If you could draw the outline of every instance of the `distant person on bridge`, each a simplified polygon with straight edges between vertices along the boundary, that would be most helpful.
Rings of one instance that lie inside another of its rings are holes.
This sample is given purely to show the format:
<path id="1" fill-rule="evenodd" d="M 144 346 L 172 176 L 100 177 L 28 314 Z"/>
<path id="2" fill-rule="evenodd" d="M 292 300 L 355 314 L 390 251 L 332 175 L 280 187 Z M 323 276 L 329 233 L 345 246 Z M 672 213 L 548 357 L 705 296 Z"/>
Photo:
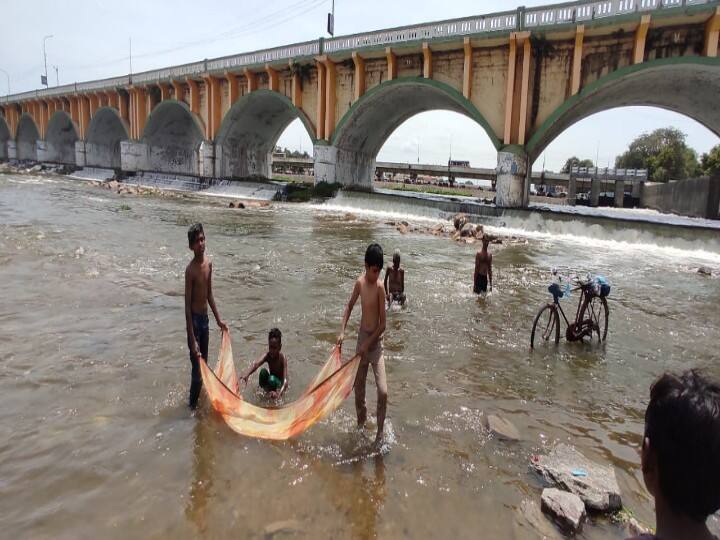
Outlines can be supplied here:
<path id="1" fill-rule="evenodd" d="M 400 264 L 401 258 L 400 253 L 397 249 L 393 255 L 393 265 L 387 267 L 384 280 L 384 286 L 386 293 L 386 299 L 388 308 L 394 302 L 402 306 L 406 303 L 406 297 L 404 289 L 404 269 L 400 268 Z"/>
<path id="2" fill-rule="evenodd" d="M 490 292 L 492 292 L 492 254 L 488 252 L 488 246 L 490 242 L 490 235 L 484 234 L 482 238 L 482 249 L 477 252 L 475 260 L 474 279 L 473 277 L 474 289 L 474 294 L 486 293 L 488 290 L 488 283 Z"/>

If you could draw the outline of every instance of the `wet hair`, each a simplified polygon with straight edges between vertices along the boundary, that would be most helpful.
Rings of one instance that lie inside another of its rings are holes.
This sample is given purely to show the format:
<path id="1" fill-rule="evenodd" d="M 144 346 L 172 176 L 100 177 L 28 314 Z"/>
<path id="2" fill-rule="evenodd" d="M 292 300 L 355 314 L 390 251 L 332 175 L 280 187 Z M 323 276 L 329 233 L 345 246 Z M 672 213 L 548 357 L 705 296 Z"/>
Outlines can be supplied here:
<path id="1" fill-rule="evenodd" d="M 393 262 L 396 260 L 400 261 L 400 256 L 401 258 L 400 252 L 399 250 L 395 250 L 393 254 Z"/>
<path id="2" fill-rule="evenodd" d="M 366 251 L 364 260 L 366 265 L 369 267 L 375 267 L 382 270 L 384 264 L 383 257 L 383 251 L 381 245 L 374 243 L 369 245 Z"/>
<path id="3" fill-rule="evenodd" d="M 277 339 L 280 342 L 282 342 L 282 335 L 281 331 L 277 328 L 273 328 L 269 331 L 268 340 L 269 341 L 273 339 Z"/>
<path id="4" fill-rule="evenodd" d="M 674 512 L 686 515 L 701 523 L 720 508 L 720 416 L 720 384 L 709 380 L 696 370 L 690 370 L 678 375 L 667 373 L 655 381 L 650 390 L 650 401 L 645 414 L 645 437 L 649 438 L 650 445 L 657 457 L 659 489 Z"/>
<path id="5" fill-rule="evenodd" d="M 200 234 L 204 234 L 203 227 L 201 223 L 196 223 L 191 226 L 188 230 L 188 240 L 190 249 L 196 241 Z"/>

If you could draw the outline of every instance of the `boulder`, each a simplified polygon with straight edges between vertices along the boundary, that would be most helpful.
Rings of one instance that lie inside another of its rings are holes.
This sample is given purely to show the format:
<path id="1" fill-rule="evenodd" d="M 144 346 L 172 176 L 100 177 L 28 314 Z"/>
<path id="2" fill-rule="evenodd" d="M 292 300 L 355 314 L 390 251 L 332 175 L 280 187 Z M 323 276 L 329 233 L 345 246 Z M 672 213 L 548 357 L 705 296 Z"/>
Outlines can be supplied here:
<path id="1" fill-rule="evenodd" d="M 460 230 L 460 234 L 462 237 L 466 237 L 475 236 L 475 228 L 476 226 L 472 223 L 468 222 L 464 224 Z"/>
<path id="2" fill-rule="evenodd" d="M 614 470 L 610 467 L 604 466 L 591 461 L 573 447 L 567 444 L 562 443 L 556 446 L 547 456 L 532 456 L 531 461 L 531 467 L 542 476 L 544 480 L 550 484 L 578 495 L 584 502 L 588 510 L 607 512 L 619 510 L 622 506 L 620 491 Z"/>
<path id="3" fill-rule="evenodd" d="M 431 232 L 434 235 L 440 235 L 444 234 L 444 225 L 439 223 L 432 227 Z"/>
<path id="4" fill-rule="evenodd" d="M 526 499 L 521 502 L 520 507 L 516 511 L 519 515 L 515 523 L 519 526 L 524 528 L 529 526 L 533 533 L 532 537 L 539 537 L 548 540 L 560 540 L 564 537 L 560 533 L 543 514 L 540 508 L 536 502 L 531 500 Z M 529 537 L 526 531 L 521 532 L 519 530 L 515 538 L 525 538 Z"/>
<path id="5" fill-rule="evenodd" d="M 541 498 L 541 507 L 542 511 L 550 515 L 561 528 L 568 532 L 575 533 L 579 532 L 586 517 L 586 510 L 583 501 L 575 494 L 553 488 L 547 488 L 543 490 Z"/>
<path id="6" fill-rule="evenodd" d="M 712 274 L 712 270 L 710 268 L 706 267 L 700 267 L 697 272 L 702 275 L 709 276 L 713 275 Z"/>
<path id="7" fill-rule="evenodd" d="M 33 172 L 31 173 L 39 172 L 42 170 L 42 166 L 40 165 L 36 165 L 27 170 L 29 171 L 27 172 Z"/>
<path id="8" fill-rule="evenodd" d="M 458 214 L 454 216 L 453 220 L 454 226 L 456 230 L 461 230 L 466 223 L 468 222 L 468 217 L 464 214 Z"/>
<path id="9" fill-rule="evenodd" d="M 116 180 L 112 180 L 108 182 L 107 181 L 106 185 L 108 189 L 112 190 L 116 190 L 119 186 L 119 182 L 116 181 Z"/>
<path id="10" fill-rule="evenodd" d="M 720 511 L 718 511 L 707 520 L 707 525 L 710 532 L 720 538 Z"/>
<path id="11" fill-rule="evenodd" d="M 486 417 L 485 423 L 486 428 L 498 438 L 505 440 L 516 441 L 520 439 L 520 434 L 517 428 L 508 420 L 498 415 L 491 414 Z"/>

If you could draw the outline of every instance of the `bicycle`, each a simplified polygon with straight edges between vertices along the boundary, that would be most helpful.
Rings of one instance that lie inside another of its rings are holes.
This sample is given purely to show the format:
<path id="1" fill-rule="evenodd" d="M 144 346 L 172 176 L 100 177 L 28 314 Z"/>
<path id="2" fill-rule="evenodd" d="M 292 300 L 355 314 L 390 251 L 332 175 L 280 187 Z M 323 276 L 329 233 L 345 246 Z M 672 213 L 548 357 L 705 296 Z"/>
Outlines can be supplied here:
<path id="1" fill-rule="evenodd" d="M 565 337 L 569 342 L 580 341 L 589 336 L 592 340 L 595 334 L 599 342 L 605 341 L 607 337 L 609 316 L 609 310 L 606 298 L 610 289 L 606 283 L 601 283 L 599 288 L 591 278 L 585 281 L 575 278 L 576 287 L 571 291 L 582 291 L 576 312 L 575 321 L 570 324 L 558 300 L 565 294 L 557 283 L 550 286 L 549 290 L 553 295 L 553 302 L 549 302 L 539 310 L 534 321 L 531 334 L 531 348 L 535 348 L 536 343 L 539 345 L 548 343 L 552 338 L 558 345 L 560 338 L 560 314 L 566 325 Z"/>

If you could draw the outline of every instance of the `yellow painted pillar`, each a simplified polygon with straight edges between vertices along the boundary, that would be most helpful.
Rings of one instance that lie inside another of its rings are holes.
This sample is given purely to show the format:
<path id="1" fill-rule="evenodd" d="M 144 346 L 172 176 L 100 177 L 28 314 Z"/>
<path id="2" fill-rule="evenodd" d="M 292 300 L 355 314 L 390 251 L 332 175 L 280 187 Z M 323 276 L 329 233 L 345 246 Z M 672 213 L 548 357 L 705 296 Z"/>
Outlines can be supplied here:
<path id="1" fill-rule="evenodd" d="M 84 140 L 86 136 L 87 130 L 89 126 L 90 120 L 90 104 L 87 96 L 81 95 L 79 97 L 79 115 L 80 123 L 79 121 L 80 138 Z"/>
<path id="2" fill-rule="evenodd" d="M 200 100 L 199 94 L 199 90 L 197 82 L 189 78 L 186 81 L 188 85 L 190 93 L 190 108 L 192 112 L 198 115 L 200 114 L 199 106 Z"/>
<path id="3" fill-rule="evenodd" d="M 317 122 L 316 120 L 317 139 L 321 140 L 325 138 L 325 112 L 326 100 L 325 96 L 326 92 L 326 76 L 324 63 L 316 59 L 316 64 L 318 76 L 317 110 Z"/>
<path id="4" fill-rule="evenodd" d="M 291 90 L 292 96 L 292 103 L 296 108 L 301 109 L 302 107 L 302 83 L 300 75 L 297 71 L 294 71 L 292 75 L 292 86 Z M 293 62 L 292 59 L 289 63 L 291 69 L 293 66 Z"/>
<path id="5" fill-rule="evenodd" d="M 582 69 L 583 46 L 585 29 L 585 25 L 579 25 L 576 29 L 575 42 L 572 68 L 571 91 L 571 95 L 575 95 L 580 92 Z"/>
<path id="6" fill-rule="evenodd" d="M 107 95 L 108 95 L 108 106 L 117 110 L 119 110 L 119 92 L 117 91 L 109 91 Z"/>
<path id="7" fill-rule="evenodd" d="M 714 13 L 706 23 L 705 33 L 704 56 L 711 57 L 717 57 L 720 38 L 720 7 L 717 7 Z"/>
<path id="8" fill-rule="evenodd" d="M 239 94 L 238 82 L 237 77 L 233 74 L 229 72 L 225 72 L 225 77 L 228 83 L 229 91 L 229 108 L 238 100 Z"/>
<path id="9" fill-rule="evenodd" d="M 118 110 L 120 117 L 126 121 L 130 126 L 130 107 L 129 100 L 130 98 L 129 94 L 123 93 L 118 92 Z"/>
<path id="10" fill-rule="evenodd" d="M 36 103 L 38 103 L 38 124 L 40 136 L 43 140 L 45 138 L 46 126 L 46 121 L 44 103 L 41 99 Z"/>
<path id="11" fill-rule="evenodd" d="M 530 75 L 531 47 L 530 35 L 528 31 L 523 37 L 523 66 L 520 102 L 520 113 L 518 133 L 518 144 L 524 147 L 527 132 L 529 97 L 529 79 Z"/>
<path id="12" fill-rule="evenodd" d="M 91 118 L 95 116 L 96 112 L 99 107 L 99 100 L 97 94 L 92 93 L 94 94 L 89 94 L 90 114 Z"/>
<path id="13" fill-rule="evenodd" d="M 512 138 L 513 103 L 514 99 L 515 77 L 517 57 L 517 48 L 516 33 L 511 33 L 509 40 L 509 52 L 508 69 L 507 84 L 505 106 L 505 117 L 504 144 L 511 144 Z"/>
<path id="14" fill-rule="evenodd" d="M 352 52 L 352 58 L 355 66 L 354 83 L 354 100 L 357 101 L 364 95 L 366 88 L 366 81 L 365 60 L 356 52 Z"/>
<path id="15" fill-rule="evenodd" d="M 249 70 L 248 68 L 244 68 L 244 74 L 247 80 L 247 93 L 251 93 L 257 89 L 257 75 Z"/>
<path id="16" fill-rule="evenodd" d="M 422 44 L 423 60 L 423 77 L 427 79 L 432 79 L 432 72 L 433 74 L 432 65 L 432 52 L 429 43 L 425 42 Z"/>
<path id="17" fill-rule="evenodd" d="M 72 96 L 69 98 L 70 104 L 70 115 L 72 119 L 76 126 L 79 126 L 80 120 L 79 121 L 78 99 L 76 96 Z"/>
<path id="18" fill-rule="evenodd" d="M 148 112 L 147 107 L 147 99 L 146 101 L 147 94 L 146 89 L 142 87 L 136 88 L 137 114 L 137 138 L 138 140 L 142 138 Z"/>
<path id="19" fill-rule="evenodd" d="M 172 79 L 171 83 L 174 90 L 174 99 L 178 101 L 184 101 L 184 90 L 183 83 Z"/>
<path id="20" fill-rule="evenodd" d="M 395 54 L 390 47 L 386 47 L 387 71 L 387 80 L 393 80 L 397 78 L 397 58 Z"/>
<path id="21" fill-rule="evenodd" d="M 648 14 L 642 16 L 641 21 L 637 28 L 634 41 L 633 56 L 633 64 L 638 64 L 643 62 L 644 58 L 646 39 L 650 23 L 651 16 Z"/>
<path id="22" fill-rule="evenodd" d="M 208 120 L 206 128 L 206 139 L 213 140 L 219 128 L 222 117 L 220 87 L 220 82 L 217 78 L 210 76 L 205 76 L 204 80 L 206 84 L 207 94 L 207 116 Z"/>
<path id="23" fill-rule="evenodd" d="M 330 140 L 334 131 L 335 125 L 336 95 L 336 69 L 335 64 L 331 59 L 326 56 L 324 59 L 324 63 L 326 70 L 325 76 L 326 84 L 325 126 L 324 135 L 327 140 Z"/>
<path id="24" fill-rule="evenodd" d="M 464 40 L 464 59 L 463 82 L 463 96 L 470 101 L 472 93 L 473 61 L 472 60 L 473 50 L 470 37 L 466 37 Z"/>
<path id="25" fill-rule="evenodd" d="M 166 83 L 158 83 L 158 86 L 160 90 L 161 101 L 164 101 L 170 99 L 170 86 Z"/>
<path id="26" fill-rule="evenodd" d="M 269 86 L 270 90 L 275 92 L 279 91 L 279 79 L 277 70 L 273 69 L 270 65 L 266 64 L 265 69 L 268 76 Z"/>

